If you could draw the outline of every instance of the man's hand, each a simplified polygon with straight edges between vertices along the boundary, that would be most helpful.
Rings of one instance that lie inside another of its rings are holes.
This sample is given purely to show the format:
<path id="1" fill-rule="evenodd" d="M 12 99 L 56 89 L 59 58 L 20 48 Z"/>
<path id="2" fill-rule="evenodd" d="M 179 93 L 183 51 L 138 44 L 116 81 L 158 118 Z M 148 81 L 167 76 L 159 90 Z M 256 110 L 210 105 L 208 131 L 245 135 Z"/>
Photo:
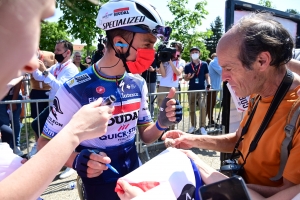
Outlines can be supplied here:
<path id="1" fill-rule="evenodd" d="M 173 130 L 166 132 L 161 139 L 165 141 L 166 148 L 171 146 L 176 148 L 185 149 L 189 149 L 194 147 L 193 140 L 194 142 L 194 135 L 190 134 L 177 130 Z M 167 140 L 165 139 L 170 138 L 174 140 Z"/>
<path id="2" fill-rule="evenodd" d="M 196 73 L 190 73 L 186 75 L 186 78 L 189 80 L 193 78 L 195 74 Z"/>
<path id="3" fill-rule="evenodd" d="M 42 72 L 46 70 L 47 69 L 43 61 L 39 60 L 38 59 L 39 63 L 39 70 Z"/>
<path id="4" fill-rule="evenodd" d="M 180 122 L 182 118 L 182 107 L 180 104 L 178 100 L 173 99 L 174 96 L 176 91 L 174 87 L 172 87 L 169 92 L 168 96 L 165 98 L 160 106 L 160 112 L 158 118 L 159 124 L 162 126 L 167 127 L 175 124 Z"/>
<path id="5" fill-rule="evenodd" d="M 114 108 L 113 105 L 99 106 L 102 102 L 102 98 L 99 98 L 98 100 L 91 103 L 83 106 L 77 113 L 75 113 L 70 121 L 64 128 L 69 129 L 71 134 L 76 135 L 77 135 L 80 141 L 87 140 L 85 139 L 100 137 L 106 133 L 107 131 L 108 121 L 111 119 Z"/>
<path id="6" fill-rule="evenodd" d="M 120 191 L 117 192 L 118 195 L 121 200 L 129 200 L 139 195 L 140 194 L 145 193 L 141 189 L 135 186 L 132 186 L 126 181 L 119 179 L 117 182 L 117 183 L 124 191 L 124 193 Z"/>
<path id="7" fill-rule="evenodd" d="M 110 158 L 106 156 L 107 155 L 103 152 L 98 153 L 100 154 L 93 153 L 92 151 L 85 149 L 78 154 L 75 159 L 72 166 L 77 172 L 79 176 L 83 177 L 92 178 L 97 177 L 103 173 L 103 171 L 108 169 L 108 167 L 104 164 L 107 164 L 111 162 Z"/>

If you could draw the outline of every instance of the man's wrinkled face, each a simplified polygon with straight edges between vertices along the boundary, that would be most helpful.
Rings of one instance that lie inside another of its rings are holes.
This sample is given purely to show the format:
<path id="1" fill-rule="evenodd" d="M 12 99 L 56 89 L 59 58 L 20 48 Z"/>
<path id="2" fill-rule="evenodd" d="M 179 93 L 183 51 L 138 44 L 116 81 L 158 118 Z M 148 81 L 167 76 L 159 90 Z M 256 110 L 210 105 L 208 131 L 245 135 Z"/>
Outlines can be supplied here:
<path id="1" fill-rule="evenodd" d="M 252 66 L 253 70 L 250 70 L 244 67 L 242 63 L 238 57 L 240 49 L 240 45 L 241 37 L 236 36 L 239 33 L 226 33 L 220 40 L 217 47 L 217 52 L 219 65 L 222 67 L 222 81 L 228 81 L 232 88 L 235 92 L 237 96 L 241 97 L 245 97 L 254 93 L 256 90 L 258 82 L 259 72 L 258 72 L 255 64 Z"/>
<path id="2" fill-rule="evenodd" d="M 20 1 L 10 0 L 2 0 L 0 7 L 0 46 L 6 48 L 0 48 L 1 62 L 2 72 L 0 76 L 0 95 L 1 97 L 7 92 L 6 85 L 11 79 L 15 78 L 25 72 L 31 73 L 31 72 L 39 67 L 38 59 L 36 55 L 36 48 L 38 50 L 40 33 L 40 24 L 42 20 L 51 16 L 54 14 L 55 6 L 55 0 L 24 0 Z M 10 70 L 7 70 L 8 66 Z"/>
<path id="3" fill-rule="evenodd" d="M 81 61 L 81 55 L 78 53 L 77 52 L 74 56 L 74 61 L 78 63 L 82 62 Z"/>

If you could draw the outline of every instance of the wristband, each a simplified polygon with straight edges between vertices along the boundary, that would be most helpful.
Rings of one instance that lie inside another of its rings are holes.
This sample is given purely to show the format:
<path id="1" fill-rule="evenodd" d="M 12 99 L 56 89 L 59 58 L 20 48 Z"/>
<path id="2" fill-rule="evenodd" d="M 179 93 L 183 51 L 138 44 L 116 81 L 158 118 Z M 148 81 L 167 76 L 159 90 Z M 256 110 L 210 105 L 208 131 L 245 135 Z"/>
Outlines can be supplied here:
<path id="1" fill-rule="evenodd" d="M 168 128 L 164 128 L 160 127 L 158 122 L 157 120 L 155 124 L 157 129 L 161 131 L 163 131 L 167 129 Z"/>

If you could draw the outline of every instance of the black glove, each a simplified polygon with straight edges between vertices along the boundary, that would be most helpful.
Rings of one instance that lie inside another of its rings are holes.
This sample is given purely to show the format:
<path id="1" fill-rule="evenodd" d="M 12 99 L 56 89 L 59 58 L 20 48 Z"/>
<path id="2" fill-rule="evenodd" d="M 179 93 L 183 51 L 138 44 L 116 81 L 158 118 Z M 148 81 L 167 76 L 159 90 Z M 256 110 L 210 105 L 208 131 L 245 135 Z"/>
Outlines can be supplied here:
<path id="1" fill-rule="evenodd" d="M 182 107 L 177 99 L 176 102 L 175 107 L 176 105 L 175 113 L 176 121 L 172 122 L 173 121 L 169 121 L 168 117 L 166 116 L 166 112 L 165 110 L 167 106 L 166 103 L 171 99 L 169 98 L 165 98 L 162 103 L 159 109 L 160 111 L 158 118 L 158 120 L 161 126 L 165 126 L 168 127 L 175 124 L 179 123 L 182 119 Z"/>
<path id="2" fill-rule="evenodd" d="M 90 159 L 89 158 L 92 153 L 92 152 L 86 149 L 84 149 L 76 156 L 72 165 L 73 169 L 75 169 L 80 177 L 84 177 L 87 178 L 87 168 L 88 168 L 87 164 Z"/>

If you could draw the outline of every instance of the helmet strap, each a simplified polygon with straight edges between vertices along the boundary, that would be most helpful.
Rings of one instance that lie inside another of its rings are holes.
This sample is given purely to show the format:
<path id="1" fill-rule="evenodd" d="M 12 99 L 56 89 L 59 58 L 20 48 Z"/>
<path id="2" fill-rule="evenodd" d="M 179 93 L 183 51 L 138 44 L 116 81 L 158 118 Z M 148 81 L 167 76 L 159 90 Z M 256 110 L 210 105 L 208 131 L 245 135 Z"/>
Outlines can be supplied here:
<path id="1" fill-rule="evenodd" d="M 134 32 L 133 31 L 133 36 L 129 44 L 127 51 L 124 53 L 117 52 L 113 45 L 111 40 L 108 40 L 113 48 L 115 52 L 115 56 L 120 59 L 122 60 L 124 66 L 126 71 L 130 73 L 130 71 L 126 62 L 127 60 L 126 61 L 127 57 L 131 54 L 129 52 L 131 47 L 136 50 L 137 49 L 133 47 L 132 44 L 136 33 Z M 124 40 L 127 42 L 125 39 Z"/>

